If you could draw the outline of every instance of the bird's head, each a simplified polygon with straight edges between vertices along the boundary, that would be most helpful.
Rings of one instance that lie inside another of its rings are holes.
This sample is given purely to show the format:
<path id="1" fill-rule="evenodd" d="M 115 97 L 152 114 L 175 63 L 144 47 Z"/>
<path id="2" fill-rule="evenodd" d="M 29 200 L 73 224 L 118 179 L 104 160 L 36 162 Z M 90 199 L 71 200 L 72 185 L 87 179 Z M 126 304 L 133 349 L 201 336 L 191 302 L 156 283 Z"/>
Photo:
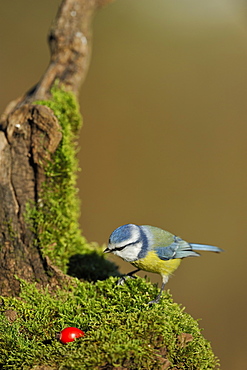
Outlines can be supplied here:
<path id="1" fill-rule="evenodd" d="M 108 247 L 106 248 L 104 252 L 107 253 L 111 252 L 128 262 L 134 262 L 140 258 L 144 257 L 144 253 L 146 254 L 148 242 L 147 237 L 144 231 L 141 226 L 139 226 L 132 224 L 128 224 L 121 226 L 114 230 L 110 236 L 109 241 Z"/>

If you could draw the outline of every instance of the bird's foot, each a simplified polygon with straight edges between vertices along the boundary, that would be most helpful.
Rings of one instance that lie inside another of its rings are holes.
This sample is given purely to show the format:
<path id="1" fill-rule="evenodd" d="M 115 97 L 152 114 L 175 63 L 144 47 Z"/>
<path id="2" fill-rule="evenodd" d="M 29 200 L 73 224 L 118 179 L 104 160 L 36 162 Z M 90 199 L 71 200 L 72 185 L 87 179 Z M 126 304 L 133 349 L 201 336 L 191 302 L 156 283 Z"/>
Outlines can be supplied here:
<path id="1" fill-rule="evenodd" d="M 165 284 L 163 282 L 162 285 L 160 292 L 157 297 L 153 300 L 149 302 L 148 301 L 148 305 L 159 303 L 160 299 L 161 299 Z"/>
<path id="2" fill-rule="evenodd" d="M 126 275 L 122 276 L 117 282 L 117 285 L 124 285 L 124 284 L 128 278 L 136 279 L 136 276 L 130 275 Z"/>
<path id="3" fill-rule="evenodd" d="M 159 303 L 160 300 L 165 287 L 166 281 L 163 281 L 162 284 L 160 292 L 157 297 L 153 300 L 149 302 L 148 301 L 148 305 Z"/>
<path id="4" fill-rule="evenodd" d="M 148 305 L 150 305 L 154 304 L 159 303 L 161 296 L 160 295 L 158 296 L 153 300 L 149 302 L 148 301 Z"/>
<path id="5" fill-rule="evenodd" d="M 129 273 L 123 276 L 117 281 L 117 285 L 123 285 L 127 279 L 127 278 L 131 278 L 135 279 L 137 277 L 132 275 L 139 271 L 139 269 L 135 269 L 137 270 L 132 271 Z"/>

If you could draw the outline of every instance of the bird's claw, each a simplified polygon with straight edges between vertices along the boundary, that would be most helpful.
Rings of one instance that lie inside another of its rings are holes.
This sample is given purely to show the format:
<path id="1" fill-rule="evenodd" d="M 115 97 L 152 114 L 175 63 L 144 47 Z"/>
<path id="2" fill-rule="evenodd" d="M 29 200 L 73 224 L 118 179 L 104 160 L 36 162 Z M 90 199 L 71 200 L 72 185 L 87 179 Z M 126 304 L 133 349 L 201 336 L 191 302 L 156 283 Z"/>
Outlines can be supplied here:
<path id="1" fill-rule="evenodd" d="M 125 281 L 129 278 L 136 279 L 136 276 L 130 275 L 126 275 L 122 276 L 117 282 L 117 285 L 124 285 Z"/>
<path id="2" fill-rule="evenodd" d="M 162 295 L 162 292 L 160 292 L 158 296 L 153 300 L 149 302 L 148 301 L 148 305 L 150 305 L 154 304 L 159 303 L 160 300 Z"/>
<path id="3" fill-rule="evenodd" d="M 154 304 L 159 303 L 160 299 L 155 299 L 151 301 L 146 304 L 150 305 Z"/>

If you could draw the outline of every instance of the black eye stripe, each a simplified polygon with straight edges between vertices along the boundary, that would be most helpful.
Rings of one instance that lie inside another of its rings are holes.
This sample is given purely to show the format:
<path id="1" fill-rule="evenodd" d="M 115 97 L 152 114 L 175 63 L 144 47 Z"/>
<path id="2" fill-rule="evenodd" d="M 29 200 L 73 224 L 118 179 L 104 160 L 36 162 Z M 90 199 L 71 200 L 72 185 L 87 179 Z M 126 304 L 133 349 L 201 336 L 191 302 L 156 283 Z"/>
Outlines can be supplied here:
<path id="1" fill-rule="evenodd" d="M 110 252 L 119 251 L 123 250 L 126 246 L 121 246 L 123 247 L 113 248 L 115 249 L 110 249 Z"/>
<path id="2" fill-rule="evenodd" d="M 138 240 L 136 242 L 132 242 L 124 245 L 124 246 L 113 248 L 115 249 L 110 249 L 111 252 L 116 251 L 120 251 L 124 249 L 129 246 L 133 245 L 133 246 L 139 243 L 140 242 L 142 241 Z"/>

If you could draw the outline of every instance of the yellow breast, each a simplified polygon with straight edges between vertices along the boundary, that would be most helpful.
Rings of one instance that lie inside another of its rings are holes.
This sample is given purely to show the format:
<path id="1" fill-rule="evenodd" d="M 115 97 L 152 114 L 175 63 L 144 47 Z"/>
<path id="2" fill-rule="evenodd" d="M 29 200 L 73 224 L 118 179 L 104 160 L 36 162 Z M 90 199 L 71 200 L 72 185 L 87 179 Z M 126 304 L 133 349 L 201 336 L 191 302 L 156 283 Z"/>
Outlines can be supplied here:
<path id="1" fill-rule="evenodd" d="M 177 269 L 181 262 L 181 259 L 179 259 L 161 260 L 154 251 L 150 251 L 145 258 L 139 260 L 131 263 L 134 265 L 134 266 L 142 270 L 149 272 L 157 273 L 164 276 L 168 276 L 170 275 Z"/>

